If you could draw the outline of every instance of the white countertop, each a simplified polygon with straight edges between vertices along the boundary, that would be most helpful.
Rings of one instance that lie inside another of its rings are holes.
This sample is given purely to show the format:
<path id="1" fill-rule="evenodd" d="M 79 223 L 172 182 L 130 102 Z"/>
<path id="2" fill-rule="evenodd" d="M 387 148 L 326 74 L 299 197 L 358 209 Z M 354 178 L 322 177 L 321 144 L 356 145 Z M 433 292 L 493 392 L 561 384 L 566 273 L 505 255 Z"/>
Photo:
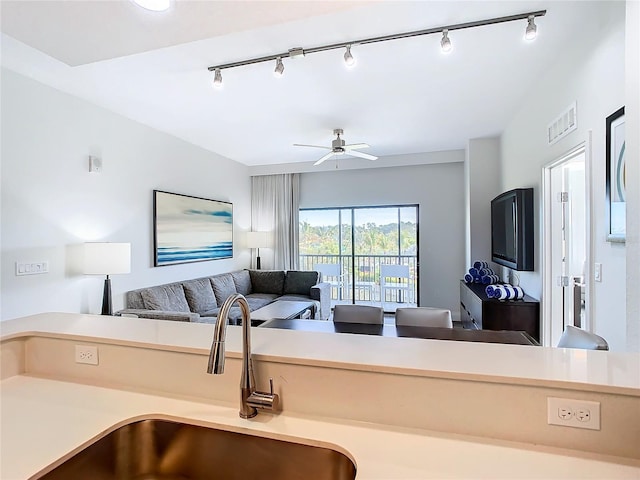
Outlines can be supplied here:
<path id="1" fill-rule="evenodd" d="M 430 432 L 309 418 L 300 416 L 259 414 L 254 420 L 241 420 L 235 407 L 206 404 L 78 384 L 15 375 L 0 384 L 2 420 L 0 430 L 2 440 L 0 448 L 0 479 L 15 480 L 28 478 L 111 427 L 132 418 L 143 416 L 171 417 L 205 423 L 235 431 L 265 432 L 277 438 L 296 438 L 337 445 L 340 451 L 347 452 L 357 465 L 357 479 L 420 479 L 439 478 L 462 479 L 484 478 L 501 479 L 527 478 L 532 479 L 576 479 L 580 478 L 617 479 L 640 479 L 640 465 L 625 465 L 588 457 L 584 453 L 535 448 L 531 446 Z"/>
<path id="2" fill-rule="evenodd" d="M 358 368 L 402 374 L 463 378 L 480 378 L 485 381 L 508 378 L 510 383 L 536 385 L 561 386 L 568 388 L 622 393 L 640 397 L 640 354 L 496 344 L 473 342 L 378 337 L 365 335 L 323 333 L 253 328 L 252 333 L 252 352 L 256 355 L 271 359 L 282 357 L 292 358 L 303 364 L 316 365 L 334 364 L 346 368 Z M 182 351 L 208 352 L 212 339 L 213 325 L 94 315 L 55 313 L 45 313 L 17 319 L 0 322 L 0 340 L 32 334 L 84 337 L 116 343 L 143 345 L 150 348 L 170 347 Z M 228 326 L 226 348 L 228 355 L 241 356 L 241 327 Z"/>

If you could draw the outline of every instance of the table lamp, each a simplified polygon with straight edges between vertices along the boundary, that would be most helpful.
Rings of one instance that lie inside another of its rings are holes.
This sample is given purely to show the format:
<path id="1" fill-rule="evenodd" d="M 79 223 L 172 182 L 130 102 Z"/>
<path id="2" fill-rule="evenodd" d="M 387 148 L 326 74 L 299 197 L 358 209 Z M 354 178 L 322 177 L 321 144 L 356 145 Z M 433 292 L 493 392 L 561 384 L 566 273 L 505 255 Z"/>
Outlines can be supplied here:
<path id="1" fill-rule="evenodd" d="M 269 246 L 269 237 L 268 232 L 257 232 L 251 231 L 247 233 L 247 246 L 250 248 L 257 248 L 256 265 L 256 269 L 261 269 L 261 262 L 259 248 Z"/>
<path id="2" fill-rule="evenodd" d="M 92 274 L 107 275 L 104 284 L 102 310 L 101 315 L 113 315 L 112 307 L 111 284 L 109 275 L 130 273 L 131 256 L 130 253 L 130 243 L 93 242 L 84 244 L 84 274 Z"/>

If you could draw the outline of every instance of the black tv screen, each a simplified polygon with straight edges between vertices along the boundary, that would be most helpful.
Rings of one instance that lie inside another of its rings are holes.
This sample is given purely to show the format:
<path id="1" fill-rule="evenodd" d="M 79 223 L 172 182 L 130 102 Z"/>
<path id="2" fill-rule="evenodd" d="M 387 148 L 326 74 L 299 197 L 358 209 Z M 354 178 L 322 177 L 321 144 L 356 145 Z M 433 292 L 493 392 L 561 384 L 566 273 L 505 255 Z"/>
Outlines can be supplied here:
<path id="1" fill-rule="evenodd" d="M 528 188 L 511 190 L 498 196 L 491 201 L 491 225 L 492 247 L 492 261 L 519 271 L 533 271 L 534 267 L 533 247 L 534 243 L 533 218 L 533 188 Z"/>

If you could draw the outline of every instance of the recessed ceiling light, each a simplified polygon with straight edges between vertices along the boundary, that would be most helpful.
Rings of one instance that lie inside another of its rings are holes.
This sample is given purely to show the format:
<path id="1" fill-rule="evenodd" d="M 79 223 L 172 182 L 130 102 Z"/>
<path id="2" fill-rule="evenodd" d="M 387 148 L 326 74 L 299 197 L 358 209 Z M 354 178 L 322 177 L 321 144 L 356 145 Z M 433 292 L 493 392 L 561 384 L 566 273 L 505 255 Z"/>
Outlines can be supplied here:
<path id="1" fill-rule="evenodd" d="M 168 10 L 170 6 L 171 0 L 131 0 L 137 5 L 148 10 L 155 11 L 159 12 Z"/>

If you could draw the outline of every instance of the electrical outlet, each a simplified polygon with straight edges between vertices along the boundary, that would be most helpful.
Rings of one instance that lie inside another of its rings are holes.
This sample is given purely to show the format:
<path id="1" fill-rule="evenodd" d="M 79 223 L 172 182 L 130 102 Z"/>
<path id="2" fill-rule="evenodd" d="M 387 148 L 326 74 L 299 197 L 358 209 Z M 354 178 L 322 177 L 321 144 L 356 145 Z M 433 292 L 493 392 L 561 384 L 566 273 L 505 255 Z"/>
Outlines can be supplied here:
<path id="1" fill-rule="evenodd" d="M 95 346 L 75 345 L 75 362 L 83 364 L 98 365 L 98 348 Z"/>
<path id="2" fill-rule="evenodd" d="M 548 410 L 548 424 L 596 430 L 600 430 L 600 402 L 549 397 L 547 398 Z"/>

